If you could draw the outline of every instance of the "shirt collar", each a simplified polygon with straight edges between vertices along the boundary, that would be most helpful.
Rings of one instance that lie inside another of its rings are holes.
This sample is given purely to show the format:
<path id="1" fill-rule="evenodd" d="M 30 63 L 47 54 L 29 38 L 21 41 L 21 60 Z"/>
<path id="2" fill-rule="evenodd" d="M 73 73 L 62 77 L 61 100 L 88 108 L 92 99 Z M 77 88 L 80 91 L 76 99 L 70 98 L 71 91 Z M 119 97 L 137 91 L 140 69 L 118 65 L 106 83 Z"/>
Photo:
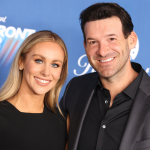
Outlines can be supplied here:
<path id="1" fill-rule="evenodd" d="M 103 88 L 103 86 L 99 77 L 98 78 L 97 85 L 101 86 L 99 87 L 102 88 Z"/>
<path id="2" fill-rule="evenodd" d="M 131 98 L 134 99 L 136 95 L 138 89 L 141 81 L 142 79 L 143 74 L 144 70 L 142 69 L 141 65 L 137 64 L 138 63 L 134 63 L 132 62 L 131 64 L 133 69 L 140 74 L 138 74 L 138 75 L 134 80 L 128 87 L 123 90 L 123 92 Z"/>
<path id="3" fill-rule="evenodd" d="M 141 82 L 144 70 L 142 69 L 141 65 L 137 63 L 131 62 L 132 67 L 135 71 L 139 73 L 137 77 L 135 79 L 128 87 L 123 90 L 123 94 L 124 93 L 130 97 L 130 98 L 134 99 L 135 97 L 140 84 L 140 82 Z M 99 77 L 98 80 L 97 85 L 101 86 L 99 87 L 102 88 L 103 88 L 103 86 Z"/>

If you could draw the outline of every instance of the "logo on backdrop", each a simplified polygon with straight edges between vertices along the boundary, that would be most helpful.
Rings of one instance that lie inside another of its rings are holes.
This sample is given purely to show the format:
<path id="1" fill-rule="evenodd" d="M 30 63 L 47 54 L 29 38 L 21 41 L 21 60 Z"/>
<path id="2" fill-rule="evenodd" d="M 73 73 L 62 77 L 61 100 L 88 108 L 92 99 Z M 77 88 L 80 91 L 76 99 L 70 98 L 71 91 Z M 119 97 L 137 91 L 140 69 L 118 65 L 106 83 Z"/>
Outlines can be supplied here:
<path id="1" fill-rule="evenodd" d="M 2 66 L 9 65 L 10 63 L 14 57 L 18 49 L 24 40 L 26 38 L 30 35 L 36 32 L 36 30 L 24 28 L 23 31 L 20 27 L 16 28 L 12 26 L 7 27 L 3 25 L 0 25 L 0 66 Z"/>
<path id="2" fill-rule="evenodd" d="M 145 71 L 148 73 L 150 73 L 150 68 L 147 68 Z"/>
<path id="3" fill-rule="evenodd" d="M 0 21 L 5 23 L 7 18 L 7 16 L 3 17 L 0 17 Z"/>
<path id="4" fill-rule="evenodd" d="M 95 71 L 91 66 L 89 62 L 88 63 L 87 59 L 84 58 L 87 57 L 85 53 L 84 55 L 80 56 L 78 60 L 78 66 L 84 69 L 83 70 L 82 72 L 78 72 L 77 69 L 74 69 L 73 72 L 76 76 L 78 76 L 86 74 L 88 72 L 95 72 Z M 139 41 L 138 39 L 135 47 L 136 48 L 131 49 L 130 54 L 130 60 L 135 60 L 136 56 L 137 57 L 139 50 Z M 84 61 L 84 62 L 82 65 L 81 62 L 82 62 Z M 147 72 L 149 71 L 148 69 Z M 86 59 L 86 63 L 85 61 Z"/>

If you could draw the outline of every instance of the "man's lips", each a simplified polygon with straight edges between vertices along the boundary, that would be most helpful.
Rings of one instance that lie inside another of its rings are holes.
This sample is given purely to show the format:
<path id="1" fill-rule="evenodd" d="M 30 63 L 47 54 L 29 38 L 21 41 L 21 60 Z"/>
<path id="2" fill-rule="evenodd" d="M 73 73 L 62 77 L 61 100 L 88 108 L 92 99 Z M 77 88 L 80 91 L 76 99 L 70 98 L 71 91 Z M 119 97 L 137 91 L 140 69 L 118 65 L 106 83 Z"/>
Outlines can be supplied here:
<path id="1" fill-rule="evenodd" d="M 109 62 L 113 60 L 115 57 L 111 57 L 113 58 L 103 59 L 103 60 L 101 59 L 97 60 L 103 63 L 105 62 Z"/>

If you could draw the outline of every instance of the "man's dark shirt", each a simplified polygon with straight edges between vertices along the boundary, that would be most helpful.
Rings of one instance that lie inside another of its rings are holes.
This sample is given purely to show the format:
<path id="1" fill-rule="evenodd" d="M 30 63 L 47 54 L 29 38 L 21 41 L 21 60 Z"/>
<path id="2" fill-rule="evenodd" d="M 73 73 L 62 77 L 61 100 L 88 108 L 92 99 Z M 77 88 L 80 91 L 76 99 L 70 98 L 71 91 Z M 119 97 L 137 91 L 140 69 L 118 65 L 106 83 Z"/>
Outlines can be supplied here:
<path id="1" fill-rule="evenodd" d="M 134 100 L 140 84 L 143 75 L 143 71 L 140 67 L 139 69 L 134 63 L 133 69 L 138 72 L 139 72 L 139 74 L 135 80 L 124 90 L 115 97 L 113 101 L 113 105 L 109 108 L 111 96 L 110 95 L 109 90 L 105 89 L 102 85 L 100 80 L 99 79 L 95 88 L 95 91 L 88 109 L 82 128 L 78 145 L 78 150 L 118 150 L 127 121 L 131 110 L 132 104 Z"/>

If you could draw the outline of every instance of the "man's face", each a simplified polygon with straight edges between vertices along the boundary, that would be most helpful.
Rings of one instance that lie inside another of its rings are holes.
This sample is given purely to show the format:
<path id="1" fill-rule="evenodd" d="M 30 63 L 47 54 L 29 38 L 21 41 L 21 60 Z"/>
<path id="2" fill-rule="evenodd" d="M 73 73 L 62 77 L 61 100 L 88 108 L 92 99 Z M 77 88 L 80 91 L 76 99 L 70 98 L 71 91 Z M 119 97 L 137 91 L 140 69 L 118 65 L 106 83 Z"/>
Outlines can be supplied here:
<path id="1" fill-rule="evenodd" d="M 130 49 L 135 46 L 135 45 L 130 44 L 134 41 L 130 36 L 135 33 L 131 33 L 131 35 L 130 34 L 126 40 L 122 31 L 122 25 L 120 19 L 117 17 L 112 17 L 110 18 L 87 22 L 84 29 L 86 39 L 86 43 L 84 43 L 85 50 L 89 61 L 92 67 L 99 73 L 100 77 L 105 78 L 110 78 L 121 73 L 123 74 L 126 70 L 127 71 L 130 66 Z"/>

